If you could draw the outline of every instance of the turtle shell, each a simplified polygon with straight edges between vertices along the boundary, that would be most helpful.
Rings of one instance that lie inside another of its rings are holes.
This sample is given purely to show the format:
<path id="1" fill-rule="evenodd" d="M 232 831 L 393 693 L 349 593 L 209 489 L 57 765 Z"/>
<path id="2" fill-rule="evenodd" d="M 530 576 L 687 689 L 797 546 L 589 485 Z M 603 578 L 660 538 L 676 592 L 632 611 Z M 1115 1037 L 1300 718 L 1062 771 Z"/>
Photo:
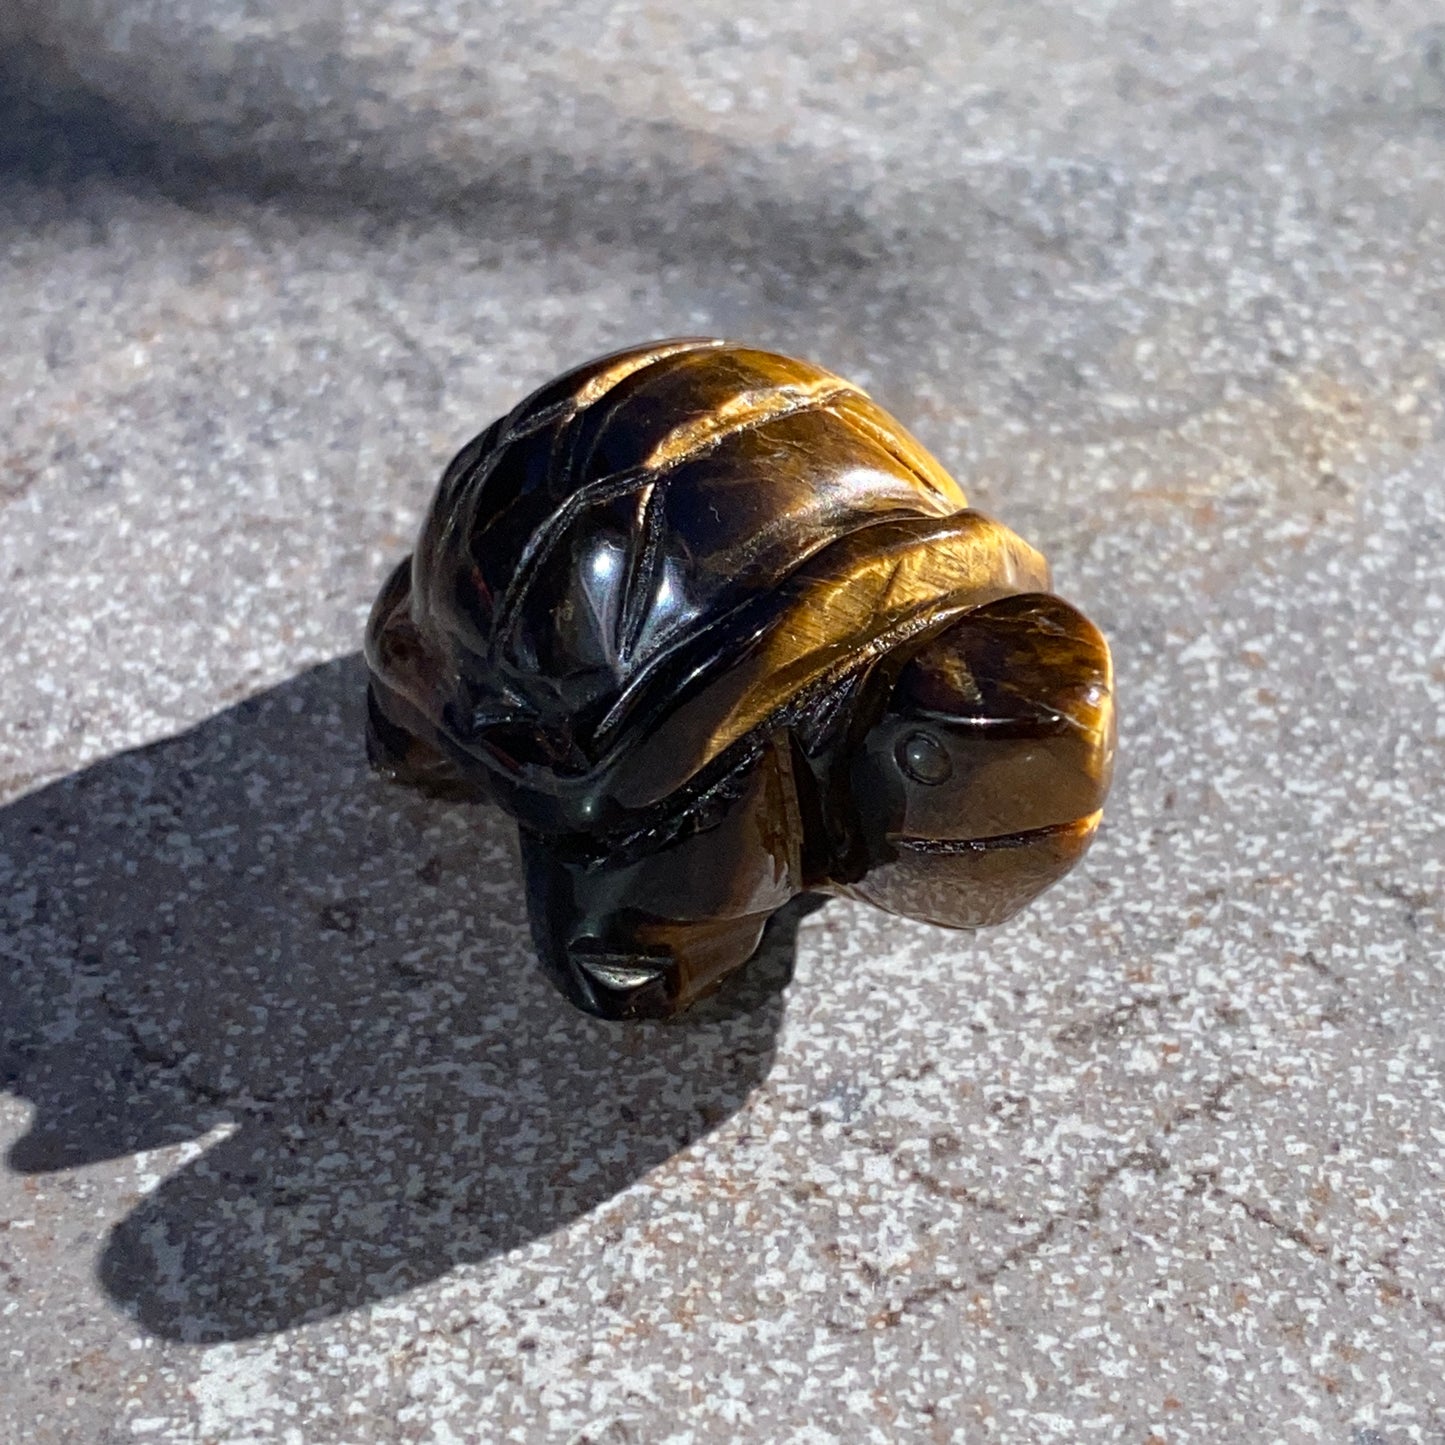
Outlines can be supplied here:
<path id="1" fill-rule="evenodd" d="M 484 765 L 523 819 L 548 830 L 591 829 L 620 814 L 656 808 L 707 769 L 716 769 L 801 698 L 817 696 L 911 634 L 997 597 L 1049 586 L 1044 560 L 1008 530 L 968 509 L 958 486 L 920 444 L 858 388 L 812 364 L 720 340 L 700 338 L 659 342 L 592 361 L 541 388 L 463 449 L 446 471 L 412 557 L 393 577 L 374 610 L 367 648 L 373 671 L 423 715 L 454 754 Z"/>

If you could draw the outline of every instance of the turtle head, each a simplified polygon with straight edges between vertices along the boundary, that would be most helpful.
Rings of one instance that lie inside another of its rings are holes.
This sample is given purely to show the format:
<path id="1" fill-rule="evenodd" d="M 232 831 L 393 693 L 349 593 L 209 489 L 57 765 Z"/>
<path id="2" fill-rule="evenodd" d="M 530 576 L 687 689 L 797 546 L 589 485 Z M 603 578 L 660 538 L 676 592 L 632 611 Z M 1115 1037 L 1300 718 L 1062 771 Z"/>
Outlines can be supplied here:
<path id="1" fill-rule="evenodd" d="M 1005 920 L 1072 867 L 1090 843 L 1111 778 L 1115 739 L 1111 661 L 1104 637 L 1082 614 L 1050 593 L 1016 595 L 966 612 L 895 660 L 887 700 L 852 761 L 852 797 L 868 865 L 865 874 L 840 890 L 895 912 L 954 927 L 977 927 Z"/>

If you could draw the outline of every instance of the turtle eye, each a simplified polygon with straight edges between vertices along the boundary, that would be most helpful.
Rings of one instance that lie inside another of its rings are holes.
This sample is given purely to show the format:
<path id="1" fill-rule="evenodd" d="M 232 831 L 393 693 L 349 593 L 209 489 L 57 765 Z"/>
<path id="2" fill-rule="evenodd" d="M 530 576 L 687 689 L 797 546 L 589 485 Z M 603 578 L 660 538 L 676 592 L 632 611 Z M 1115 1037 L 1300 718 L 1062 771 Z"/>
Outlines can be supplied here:
<path id="1" fill-rule="evenodd" d="M 934 785 L 944 782 L 953 774 L 952 761 L 945 746 L 931 735 L 924 732 L 912 732 L 899 743 L 896 750 L 897 761 L 905 773 L 920 783 Z"/>

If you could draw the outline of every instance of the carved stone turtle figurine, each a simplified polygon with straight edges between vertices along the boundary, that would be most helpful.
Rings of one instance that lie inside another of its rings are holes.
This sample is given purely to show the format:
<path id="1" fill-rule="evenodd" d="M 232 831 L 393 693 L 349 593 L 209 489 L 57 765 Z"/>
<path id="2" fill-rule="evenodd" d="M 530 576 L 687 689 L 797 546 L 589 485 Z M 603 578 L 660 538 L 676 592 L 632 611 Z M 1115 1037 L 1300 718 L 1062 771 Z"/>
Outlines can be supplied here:
<path id="1" fill-rule="evenodd" d="M 673 339 L 602 357 L 544 386 L 465 447 L 446 470 L 414 551 L 386 581 L 368 622 L 368 755 L 381 773 L 427 789 L 500 803 L 519 822 L 532 931 L 544 969 L 574 1005 L 604 1018 L 665 1017 L 686 1008 L 753 956 L 768 917 L 805 892 L 850 896 L 916 918 L 967 929 L 1004 920 L 1069 869 L 1089 845 L 1110 780 L 1114 746 L 1111 658 L 1101 633 L 1051 592 L 1045 559 L 1006 528 L 969 509 L 958 486 L 914 438 L 852 384 L 808 363 L 716 339 Z"/>

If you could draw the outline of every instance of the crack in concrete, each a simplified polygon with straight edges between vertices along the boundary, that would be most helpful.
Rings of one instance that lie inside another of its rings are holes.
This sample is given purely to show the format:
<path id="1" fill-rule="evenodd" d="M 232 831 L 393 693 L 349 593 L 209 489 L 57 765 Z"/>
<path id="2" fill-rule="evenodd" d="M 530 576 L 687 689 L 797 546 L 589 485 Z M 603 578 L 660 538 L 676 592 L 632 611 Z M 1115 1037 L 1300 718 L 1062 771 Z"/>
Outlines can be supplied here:
<path id="1" fill-rule="evenodd" d="M 1337 984 L 1344 986 L 1346 982 L 1337 972 L 1321 960 L 1313 950 L 1306 950 L 1301 957 L 1304 963 L 1312 970 L 1321 976 Z"/>
<path id="2" fill-rule="evenodd" d="M 1128 1172 L 1142 1172 L 1161 1177 L 1171 1169 L 1169 1159 L 1152 1139 L 1140 1147 L 1132 1150 L 1085 1183 L 1081 1208 L 1046 1218 L 1039 1228 L 1008 1250 L 999 1260 L 970 1276 L 935 1280 L 908 1293 L 899 1303 L 869 1317 L 866 1329 L 890 1328 L 938 1297 L 991 1287 L 1003 1274 L 1044 1248 L 1065 1224 L 1096 1223 L 1102 1216 L 1102 1196 L 1111 1184 Z M 1153 1139 L 1157 1140 L 1167 1139 L 1183 1125 L 1204 1116 L 1219 1118 L 1225 1111 L 1227 1097 L 1246 1077 L 1237 1073 L 1217 1082 L 1198 1103 L 1181 1106 L 1165 1122 Z"/>
<path id="3" fill-rule="evenodd" d="M 998 1215 L 1016 1224 L 1027 1223 L 1026 1218 L 1007 1206 L 965 1185 L 945 1183 L 922 1168 L 897 1159 L 890 1150 L 873 1141 L 863 1140 L 864 1146 L 888 1157 L 893 1157 L 908 1181 L 917 1185 L 933 1198 L 945 1198 L 955 1202 L 966 1203 L 984 1212 Z"/>
<path id="4" fill-rule="evenodd" d="M 1035 1231 L 1009 1249 L 999 1260 L 968 1277 L 939 1278 L 910 1292 L 896 1304 L 870 1315 L 864 1329 L 890 1329 L 937 1298 L 990 1288 L 1000 1277 L 1047 1246 L 1066 1224 L 1096 1224 L 1103 1216 L 1102 1198 L 1110 1185 L 1127 1173 L 1148 1173 L 1160 1179 L 1174 1168 L 1156 1141 L 1166 1139 L 1185 1124 L 1201 1117 L 1220 1118 L 1227 1112 L 1227 1098 L 1247 1077 L 1234 1074 L 1218 1082 L 1198 1103 L 1179 1107 L 1152 1140 L 1126 1154 L 1085 1183 L 1081 1208 L 1047 1218 Z M 1198 1199 L 1207 1194 L 1241 1212 L 1276 1235 L 1327 1264 L 1345 1278 L 1370 1283 L 1387 1298 L 1412 1303 L 1436 1323 L 1445 1326 L 1445 1304 L 1429 1298 L 1400 1278 L 1396 1268 L 1382 1259 L 1373 1266 L 1313 1236 L 1307 1230 L 1280 1218 L 1272 1209 L 1228 1190 L 1219 1181 L 1217 1169 L 1190 1170 L 1185 1198 Z M 979 1202 L 965 1186 L 940 1186 L 939 1194 L 971 1203 Z M 838 1323 L 831 1326 L 839 1333 L 862 1333 L 857 1327 Z M 905 1166 L 905 1172 L 921 1184 L 924 1172 Z"/>
<path id="5" fill-rule="evenodd" d="M 1405 1300 L 1420 1309 L 1438 1324 L 1445 1325 L 1445 1304 L 1428 1298 L 1400 1279 L 1395 1265 L 1386 1263 L 1384 1255 L 1373 1265 L 1312 1236 L 1302 1227 L 1281 1219 L 1268 1207 L 1225 1189 L 1219 1182 L 1215 1170 L 1195 1171 L 1190 1193 L 1195 1197 L 1207 1192 L 1219 1200 L 1239 1210 L 1249 1218 L 1334 1268 L 1345 1277 L 1369 1282 L 1388 1297 Z"/>
<path id="6" fill-rule="evenodd" d="M 1402 905 L 1406 926 L 1413 932 L 1418 932 L 1420 925 L 1420 915 L 1434 906 L 1435 900 L 1431 893 L 1424 890 L 1412 890 L 1391 880 L 1369 880 L 1369 885 L 1378 895 Z"/>
<path id="7" fill-rule="evenodd" d="M 334 1105 L 342 1101 L 330 1087 L 286 1097 L 243 1089 L 232 1091 L 195 1077 L 186 1064 L 195 1056 L 194 1051 L 179 1052 L 147 1038 L 132 1014 L 103 990 L 96 996 L 105 1013 L 118 1024 L 123 1040 L 135 1058 L 149 1070 L 160 1071 L 195 1104 L 223 1110 L 230 1114 L 263 1113 L 281 1106 L 296 1109 L 311 1105 Z"/>
<path id="8" fill-rule="evenodd" d="M 1102 1014 L 1067 1025 L 1055 1034 L 1055 1041 L 1067 1047 L 1085 1044 L 1097 1040 L 1116 1038 L 1123 1034 L 1139 1014 L 1147 1010 L 1160 1011 L 1167 1005 L 1177 1003 L 1183 995 L 1176 993 L 1166 996 L 1143 995 L 1124 1001 Z"/>
<path id="9" fill-rule="evenodd" d="M 191 1053 L 179 1054 L 148 1041 L 133 1016 L 102 990 L 97 996 L 102 1008 L 117 1023 L 132 1054 L 144 1065 L 172 1076 L 172 1080 L 195 1102 L 225 1107 L 230 1106 L 232 1101 L 224 1090 L 192 1077 L 185 1065 Z"/>

